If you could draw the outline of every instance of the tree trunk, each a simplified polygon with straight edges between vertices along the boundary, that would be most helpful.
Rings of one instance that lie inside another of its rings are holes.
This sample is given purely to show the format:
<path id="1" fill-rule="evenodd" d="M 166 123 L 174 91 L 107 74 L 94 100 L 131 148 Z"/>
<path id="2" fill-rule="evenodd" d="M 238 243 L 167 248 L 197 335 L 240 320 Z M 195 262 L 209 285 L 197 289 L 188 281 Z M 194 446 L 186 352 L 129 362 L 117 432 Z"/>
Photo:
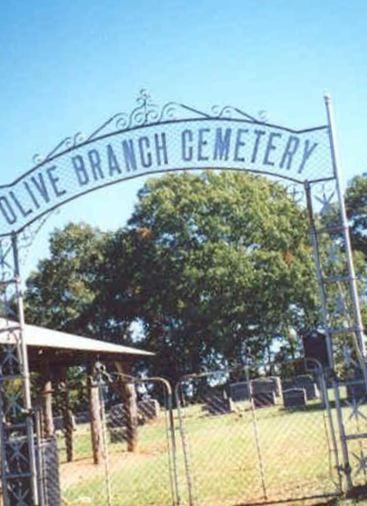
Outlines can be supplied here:
<path id="1" fill-rule="evenodd" d="M 135 385 L 129 382 L 121 376 L 118 381 L 119 385 L 119 390 L 124 408 L 124 412 L 126 416 L 127 440 L 127 448 L 129 452 L 136 452 L 138 443 L 137 431 L 138 427 L 138 415 L 136 395 Z M 120 362 L 116 362 L 115 365 L 119 374 L 128 374 L 129 369 L 128 366 Z"/>

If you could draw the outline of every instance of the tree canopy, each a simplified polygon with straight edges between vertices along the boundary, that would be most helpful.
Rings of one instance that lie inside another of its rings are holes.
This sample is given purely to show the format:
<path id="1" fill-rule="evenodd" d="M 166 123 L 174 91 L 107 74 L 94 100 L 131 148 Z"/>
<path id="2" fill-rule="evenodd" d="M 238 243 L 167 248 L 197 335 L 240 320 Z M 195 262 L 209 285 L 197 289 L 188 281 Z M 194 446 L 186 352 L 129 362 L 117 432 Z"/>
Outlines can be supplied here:
<path id="1" fill-rule="evenodd" d="M 357 176 L 352 179 L 347 188 L 345 196 L 347 215 L 350 221 L 350 230 L 353 249 L 360 251 L 363 253 L 365 260 L 367 260 L 367 176 Z"/>
<path id="2" fill-rule="evenodd" d="M 292 353 L 295 346 L 290 330 L 314 325 L 317 320 L 316 303 L 317 290 L 306 216 L 281 185 L 257 176 L 233 172 L 207 172 L 198 174 L 171 174 L 148 180 L 139 192 L 136 207 L 128 224 L 115 232 L 104 233 L 84 224 L 71 224 L 52 233 L 49 258 L 41 261 L 27 282 L 26 308 L 28 321 L 115 341 L 136 342 L 157 353 L 153 371 L 175 380 L 182 374 L 213 366 L 240 362 L 246 352 L 261 360 L 276 349 L 276 342 L 284 342 Z"/>

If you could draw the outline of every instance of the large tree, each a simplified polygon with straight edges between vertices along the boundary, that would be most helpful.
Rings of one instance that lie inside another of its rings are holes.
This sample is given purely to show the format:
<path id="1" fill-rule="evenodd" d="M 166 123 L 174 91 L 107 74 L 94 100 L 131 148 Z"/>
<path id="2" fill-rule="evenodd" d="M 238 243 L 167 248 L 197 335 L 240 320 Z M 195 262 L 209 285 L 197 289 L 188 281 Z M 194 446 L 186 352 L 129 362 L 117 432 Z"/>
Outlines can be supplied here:
<path id="1" fill-rule="evenodd" d="M 114 321 L 135 318 L 142 323 L 144 344 L 157 351 L 160 372 L 174 379 L 184 372 L 241 361 L 246 351 L 261 360 L 274 348 L 274 342 L 288 335 L 290 326 L 298 328 L 314 324 L 317 318 L 315 310 L 316 289 L 306 216 L 287 194 L 283 187 L 263 178 L 231 172 L 221 173 L 206 172 L 199 175 L 186 174 L 166 176 L 148 181 L 139 193 L 137 205 L 127 227 L 109 238 L 105 257 L 114 260 L 101 276 L 106 282 L 103 305 Z"/>
<path id="2" fill-rule="evenodd" d="M 105 339 L 121 340 L 122 336 L 130 337 L 128 330 L 139 328 L 141 344 L 157 352 L 154 372 L 176 380 L 182 373 L 241 361 L 246 352 L 261 360 L 274 351 L 276 341 L 285 341 L 294 349 L 294 339 L 288 339 L 290 326 L 297 329 L 316 323 L 317 317 L 315 298 L 317 293 L 306 216 L 280 185 L 260 177 L 233 172 L 169 175 L 149 180 L 139 192 L 137 205 L 127 226 L 112 234 L 104 234 L 87 226 L 70 225 L 52 236 L 50 258 L 41 262 L 28 282 L 27 304 L 29 317 L 34 321 L 73 331 L 87 332 Z"/>
<path id="3" fill-rule="evenodd" d="M 363 252 L 365 260 L 367 260 L 367 177 L 359 175 L 359 176 L 354 177 L 348 185 L 345 195 L 346 207 L 348 217 L 350 221 L 350 230 L 353 249 Z"/>
<path id="4" fill-rule="evenodd" d="M 40 261 L 36 270 L 28 277 L 25 301 L 26 319 L 30 322 L 66 331 L 79 333 L 86 332 L 90 335 L 98 335 L 100 330 L 98 326 L 94 311 L 96 295 L 95 286 L 99 285 L 97 277 L 100 264 L 104 262 L 103 255 L 103 246 L 108 235 L 86 224 L 70 224 L 61 229 L 55 229 L 50 238 L 49 257 Z"/>

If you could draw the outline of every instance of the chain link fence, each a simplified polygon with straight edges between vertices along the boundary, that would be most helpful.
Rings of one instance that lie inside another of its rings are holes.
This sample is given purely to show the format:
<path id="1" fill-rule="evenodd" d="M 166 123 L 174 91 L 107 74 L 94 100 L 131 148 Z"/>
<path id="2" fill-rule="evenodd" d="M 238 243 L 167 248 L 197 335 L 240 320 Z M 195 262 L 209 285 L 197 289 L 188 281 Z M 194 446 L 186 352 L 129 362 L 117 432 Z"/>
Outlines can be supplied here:
<path id="1" fill-rule="evenodd" d="M 184 376 L 178 383 L 173 396 L 170 385 L 161 378 L 138 379 L 118 374 L 103 373 L 96 377 L 86 376 L 73 383 L 59 383 L 53 395 L 54 427 L 48 427 L 47 410 L 43 401 L 43 417 L 37 425 L 40 435 L 37 448 L 44 505 L 173 506 L 232 506 L 303 500 L 319 500 L 340 495 L 345 477 L 344 461 L 340 459 L 340 428 L 344 427 L 348 434 L 360 433 L 367 420 L 367 412 L 362 400 L 354 400 L 358 387 L 324 376 L 321 369 L 303 361 L 261 365 Z M 350 459 L 359 459 L 360 465 L 354 469 L 358 483 L 365 484 L 367 471 L 360 440 L 356 440 L 349 454 Z M 342 404 L 343 424 L 339 423 L 336 406 Z M 46 432 L 50 429 L 56 435 L 46 438 Z M 357 415 L 349 414 L 353 408 Z"/>
<path id="2" fill-rule="evenodd" d="M 187 376 L 177 385 L 176 392 L 180 418 L 180 426 L 186 469 L 187 487 L 184 503 L 191 506 L 248 504 L 324 497 L 340 494 L 340 482 L 336 452 L 335 430 L 327 414 L 330 409 L 329 393 L 322 374 L 316 370 L 310 371 L 301 363 L 255 367 Z"/>

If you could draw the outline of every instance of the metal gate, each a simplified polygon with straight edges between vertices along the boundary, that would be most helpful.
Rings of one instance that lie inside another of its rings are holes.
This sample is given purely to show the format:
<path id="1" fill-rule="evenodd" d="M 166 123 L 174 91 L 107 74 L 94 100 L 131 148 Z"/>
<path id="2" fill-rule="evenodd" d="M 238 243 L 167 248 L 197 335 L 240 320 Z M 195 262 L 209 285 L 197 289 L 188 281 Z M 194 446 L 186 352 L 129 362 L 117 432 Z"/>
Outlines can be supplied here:
<path id="1" fill-rule="evenodd" d="M 54 401 L 56 436 L 51 448 L 55 452 L 37 452 L 39 467 L 40 485 L 39 489 L 43 504 L 51 506 L 65 505 L 132 506 L 176 506 L 178 502 L 176 495 L 177 487 L 175 452 L 172 412 L 172 397 L 170 385 L 162 378 L 139 379 L 118 374 L 104 373 L 92 379 L 84 377 L 76 383 L 68 383 L 68 395 L 74 404 L 72 417 L 67 419 L 61 414 L 57 394 Z M 94 405 L 97 409 L 90 409 L 90 389 L 93 390 Z M 43 445 L 50 444 L 45 439 Z"/>
<path id="2" fill-rule="evenodd" d="M 262 366 L 192 375 L 182 378 L 177 386 L 176 391 L 186 477 L 186 490 L 181 492 L 183 503 L 192 506 L 206 506 L 262 503 L 332 496 L 341 494 L 341 478 L 336 443 L 335 416 L 329 400 L 330 392 L 326 385 L 322 371 L 318 368 L 310 370 L 301 363 L 296 363 L 266 367 Z"/>
<path id="3" fill-rule="evenodd" d="M 93 463 L 93 447 L 87 396 L 88 387 L 87 378 L 68 386 L 70 396 L 78 400 L 72 428 L 65 426 L 63 416 L 56 416 L 56 441 L 42 443 L 45 450 L 36 454 L 39 458 L 40 494 L 44 504 L 54 505 L 55 490 L 65 504 L 93 504 L 115 506 L 225 506 L 273 503 L 337 496 L 349 488 L 348 480 L 355 486 L 364 485 L 367 477 L 366 436 L 367 409 L 364 404 L 367 399 L 362 376 L 352 379 L 329 377 L 319 365 L 311 361 L 299 360 L 292 362 L 251 366 L 184 376 L 176 386 L 174 407 L 171 385 L 161 378 L 140 379 L 128 376 L 103 373 L 94 379 L 99 398 L 99 420 L 101 432 L 101 454 L 99 464 Z M 72 432 L 72 451 L 64 437 Z M 47 445 L 52 449 L 52 458 L 45 452 Z"/>

